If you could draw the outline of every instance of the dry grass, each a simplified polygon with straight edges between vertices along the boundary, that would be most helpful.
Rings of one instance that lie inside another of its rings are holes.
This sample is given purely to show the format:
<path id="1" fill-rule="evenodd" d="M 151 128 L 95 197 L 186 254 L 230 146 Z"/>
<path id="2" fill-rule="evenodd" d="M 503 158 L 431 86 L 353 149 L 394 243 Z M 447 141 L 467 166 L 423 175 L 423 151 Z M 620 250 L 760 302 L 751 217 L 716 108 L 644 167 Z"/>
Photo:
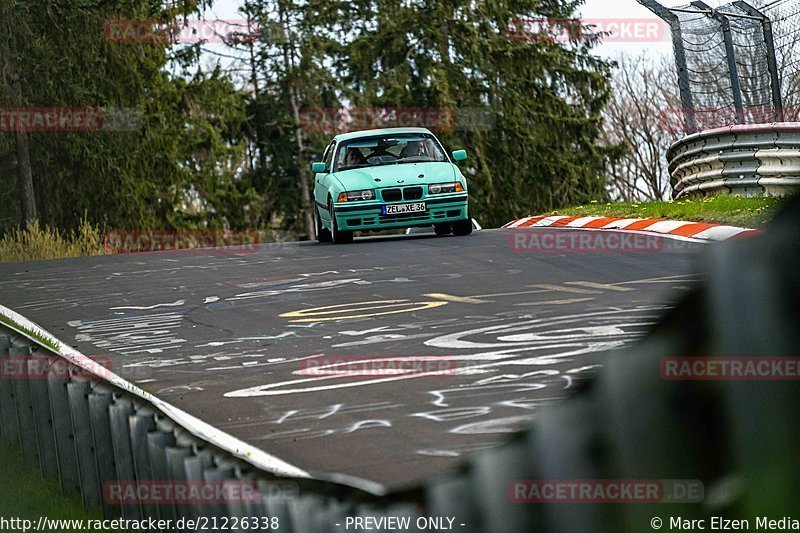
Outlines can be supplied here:
<path id="1" fill-rule="evenodd" d="M 40 226 L 38 221 L 28 222 L 24 229 L 19 228 L 11 230 L 0 239 L 0 262 L 27 261 L 100 255 L 104 254 L 103 237 L 101 231 L 84 220 L 78 229 L 67 233 L 48 226 Z"/>

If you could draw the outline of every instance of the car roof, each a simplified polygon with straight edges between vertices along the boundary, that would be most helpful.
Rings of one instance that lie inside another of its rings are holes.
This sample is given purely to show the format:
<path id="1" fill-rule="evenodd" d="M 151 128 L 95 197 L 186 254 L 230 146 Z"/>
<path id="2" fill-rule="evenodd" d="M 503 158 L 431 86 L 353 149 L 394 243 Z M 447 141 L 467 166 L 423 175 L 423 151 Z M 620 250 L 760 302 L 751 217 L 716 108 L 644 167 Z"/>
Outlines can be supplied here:
<path id="1" fill-rule="evenodd" d="M 432 132 L 426 128 L 410 127 L 404 128 L 391 128 L 366 130 L 344 133 L 338 135 L 333 139 L 338 143 L 344 141 L 362 137 L 367 137 L 390 134 L 418 133 L 423 133 L 432 134 Z"/>

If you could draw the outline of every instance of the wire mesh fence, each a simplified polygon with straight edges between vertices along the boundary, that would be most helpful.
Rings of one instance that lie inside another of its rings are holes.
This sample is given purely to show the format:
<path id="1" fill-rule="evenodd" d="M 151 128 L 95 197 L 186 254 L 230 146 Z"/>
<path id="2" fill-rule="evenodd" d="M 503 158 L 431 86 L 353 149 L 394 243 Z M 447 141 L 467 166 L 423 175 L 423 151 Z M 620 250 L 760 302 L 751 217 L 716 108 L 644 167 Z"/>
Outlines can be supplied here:
<path id="1" fill-rule="evenodd" d="M 771 2 L 748 2 L 739 0 L 714 8 L 700 0 L 684 5 L 669 8 L 654 0 L 637 0 L 670 24 L 682 102 L 685 129 L 688 133 L 737 124 L 760 124 L 784 121 L 797 121 L 800 105 L 800 0 L 779 0 Z"/>
<path id="2" fill-rule="evenodd" d="M 779 0 L 768 5 L 764 10 L 765 14 L 772 20 L 773 30 L 775 34 L 775 49 L 779 75 L 783 83 L 783 101 L 788 110 L 797 110 L 800 106 L 800 0 Z M 796 111 L 793 119 L 798 120 Z"/>

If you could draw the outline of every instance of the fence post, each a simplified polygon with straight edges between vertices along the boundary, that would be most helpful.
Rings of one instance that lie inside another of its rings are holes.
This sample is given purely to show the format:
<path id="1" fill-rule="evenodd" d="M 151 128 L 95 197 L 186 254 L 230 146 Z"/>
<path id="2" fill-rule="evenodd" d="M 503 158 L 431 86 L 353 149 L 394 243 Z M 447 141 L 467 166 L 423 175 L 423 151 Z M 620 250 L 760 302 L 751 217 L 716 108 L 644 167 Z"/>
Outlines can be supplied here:
<path id="1" fill-rule="evenodd" d="M 731 34 L 730 23 L 728 17 L 718 11 L 714 10 L 702 0 L 695 0 L 691 4 L 697 8 L 709 11 L 708 16 L 719 22 L 722 30 L 726 53 L 726 57 L 736 118 L 736 124 L 744 124 L 745 122 L 741 88 L 735 51 Z"/>
<path id="2" fill-rule="evenodd" d="M 670 25 L 672 35 L 674 52 L 678 76 L 678 82 L 684 114 L 685 128 L 688 134 L 694 133 L 698 131 L 693 98 L 690 85 L 684 42 L 679 18 L 667 8 L 655 0 L 636 0 Z"/>
<path id="3" fill-rule="evenodd" d="M 743 0 L 738 0 L 733 4 L 751 16 L 761 20 L 762 27 L 767 56 L 767 60 L 771 83 L 772 100 L 774 109 L 773 115 L 776 122 L 782 122 L 785 120 L 780 79 L 776 57 L 772 21 L 762 12 L 749 4 Z"/>

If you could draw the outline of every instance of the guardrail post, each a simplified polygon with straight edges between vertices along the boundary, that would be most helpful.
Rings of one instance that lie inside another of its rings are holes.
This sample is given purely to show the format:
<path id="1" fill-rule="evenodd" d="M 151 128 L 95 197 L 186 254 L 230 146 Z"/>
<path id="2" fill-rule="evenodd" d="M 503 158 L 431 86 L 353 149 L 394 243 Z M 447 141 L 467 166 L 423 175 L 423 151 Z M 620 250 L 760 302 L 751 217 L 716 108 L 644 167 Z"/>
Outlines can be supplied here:
<path id="1" fill-rule="evenodd" d="M 33 403 L 36 428 L 38 451 L 41 471 L 44 478 L 54 478 L 58 476 L 58 462 L 48 386 L 47 377 L 49 370 L 49 357 L 43 356 L 34 356 L 28 362 L 28 370 L 31 396 Z"/>
<path id="2" fill-rule="evenodd" d="M 34 412 L 30 388 L 30 380 L 27 373 L 31 350 L 31 346 L 26 339 L 20 337 L 13 342 L 10 349 L 10 353 L 14 367 L 19 374 L 13 381 L 20 434 L 20 443 L 24 461 L 30 465 L 39 465 L 38 445 Z"/>
<path id="3" fill-rule="evenodd" d="M 83 371 L 71 365 L 70 370 L 74 373 L 71 380 L 67 386 L 70 410 L 72 417 L 73 434 L 75 438 L 75 447 L 77 451 L 81 490 L 84 504 L 87 510 L 95 509 L 101 506 L 102 497 L 97 465 L 97 459 L 94 446 L 88 400 L 91 389 L 91 382 L 78 374 Z"/>
<path id="4" fill-rule="evenodd" d="M 18 445 L 19 441 L 19 427 L 17 418 L 15 398 L 12 379 L 8 372 L 11 370 L 10 363 L 9 351 L 12 341 L 11 336 L 0 330 L 0 419 L 2 423 L 1 431 L 3 439 L 7 442 Z"/>
<path id="5" fill-rule="evenodd" d="M 130 438 L 136 481 L 140 483 L 151 483 L 154 479 L 149 455 L 148 438 L 148 433 L 155 429 L 154 412 L 148 404 L 135 405 L 135 414 L 129 417 Z M 158 506 L 151 503 L 141 503 L 142 511 L 145 517 L 151 517 L 157 520 L 160 516 Z"/>
<path id="6" fill-rule="evenodd" d="M 427 485 L 426 493 L 429 506 L 428 513 L 432 516 L 457 516 L 465 523 L 465 527 L 458 529 L 466 533 L 478 533 L 483 531 L 481 526 L 482 518 L 480 503 L 476 499 L 476 492 L 468 477 L 464 476 L 450 475 L 437 480 Z"/>
<path id="7" fill-rule="evenodd" d="M 194 454 L 184 459 L 184 467 L 187 481 L 198 483 L 204 481 L 204 470 L 213 466 L 213 460 L 210 452 L 206 449 L 194 447 Z M 194 502 L 191 506 L 189 518 L 196 519 L 209 514 L 201 502 Z"/>
<path id="8" fill-rule="evenodd" d="M 119 507 L 111 504 L 107 501 L 106 493 L 107 484 L 116 478 L 116 466 L 109 411 L 113 395 L 113 388 L 103 382 L 96 382 L 93 387 L 88 399 L 89 403 L 89 410 L 91 421 L 92 435 L 95 451 L 98 474 L 102 497 L 103 515 L 108 518 L 114 518 L 120 516 L 121 512 Z"/>
<path id="9" fill-rule="evenodd" d="M 67 388 L 69 380 L 69 363 L 61 357 L 52 357 L 49 362 L 47 382 L 50 400 L 51 417 L 56 446 L 56 453 L 58 464 L 58 471 L 62 492 L 69 494 L 80 493 L 80 478 L 78 460 Z"/>
<path id="10" fill-rule="evenodd" d="M 225 481 L 230 480 L 234 478 L 234 467 L 219 457 L 215 457 L 212 466 L 203 470 L 203 481 L 214 486 L 223 485 Z M 227 515 L 225 503 L 217 502 L 206 502 L 207 516 L 221 518 Z"/>
<path id="11" fill-rule="evenodd" d="M 129 418 L 133 416 L 134 410 L 133 402 L 124 394 L 114 394 L 112 403 L 109 408 L 110 427 L 116 467 L 116 480 L 120 482 L 134 482 L 136 478 L 130 432 Z M 121 510 L 123 517 L 128 520 L 141 520 L 142 513 L 139 503 L 122 503 Z"/>
<path id="12" fill-rule="evenodd" d="M 153 479 L 159 482 L 169 481 L 169 471 L 166 456 L 166 448 L 175 445 L 175 439 L 172 431 L 173 425 L 169 420 L 158 414 L 155 414 L 156 431 L 152 431 L 147 434 L 148 449 Z M 176 510 L 173 502 L 165 502 L 158 505 L 162 519 L 171 520 L 176 520 Z"/>
<path id="13" fill-rule="evenodd" d="M 174 482 L 184 482 L 187 478 L 184 464 L 184 460 L 192 455 L 192 449 L 190 446 L 168 446 L 165 450 L 165 457 L 168 474 L 168 479 Z M 177 518 L 187 517 L 191 517 L 191 506 L 186 503 L 175 503 L 175 510 Z M 185 529 L 182 531 L 190 531 Z"/>

